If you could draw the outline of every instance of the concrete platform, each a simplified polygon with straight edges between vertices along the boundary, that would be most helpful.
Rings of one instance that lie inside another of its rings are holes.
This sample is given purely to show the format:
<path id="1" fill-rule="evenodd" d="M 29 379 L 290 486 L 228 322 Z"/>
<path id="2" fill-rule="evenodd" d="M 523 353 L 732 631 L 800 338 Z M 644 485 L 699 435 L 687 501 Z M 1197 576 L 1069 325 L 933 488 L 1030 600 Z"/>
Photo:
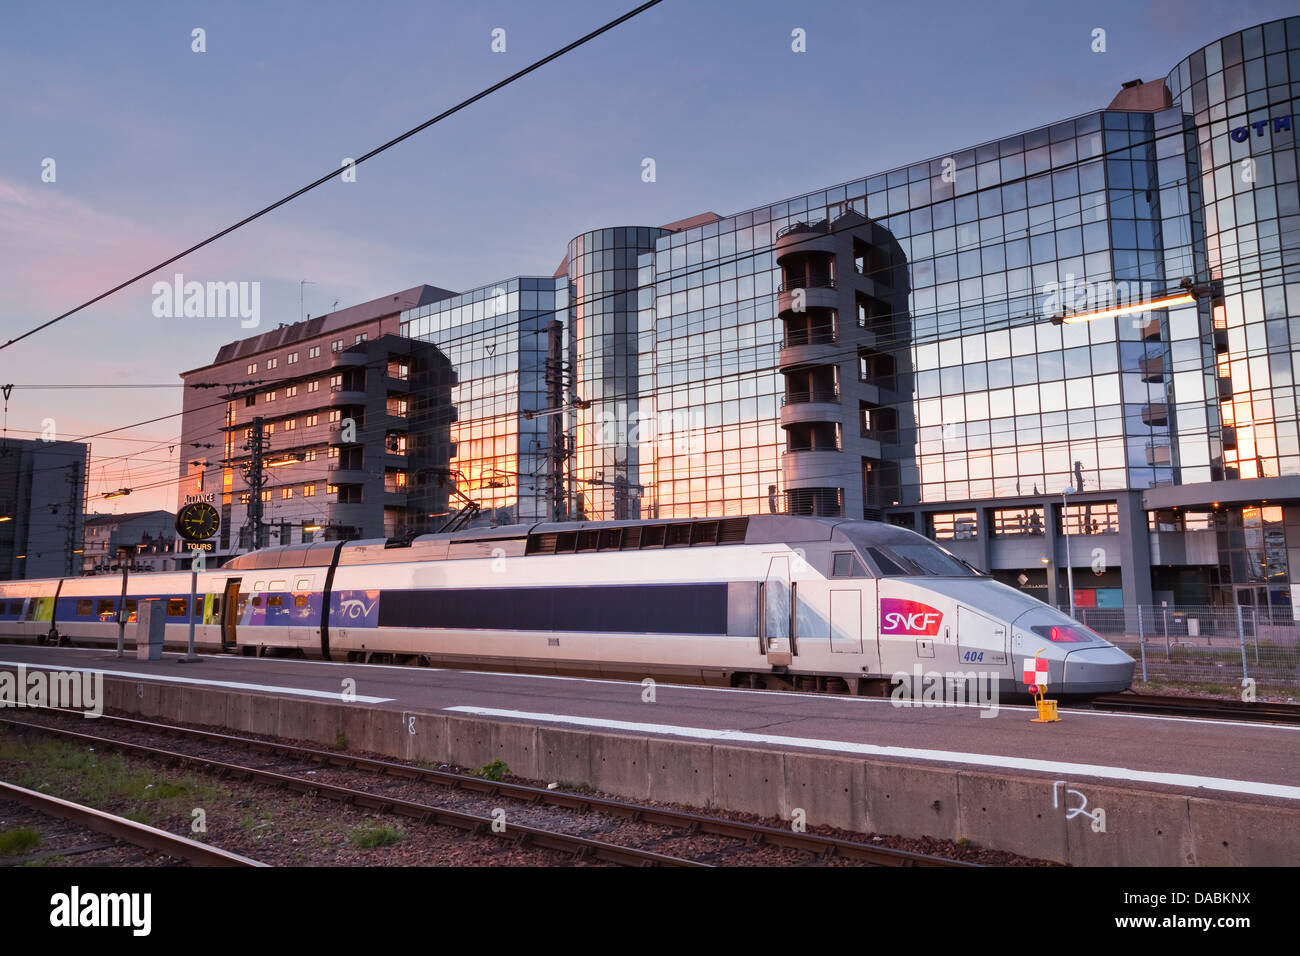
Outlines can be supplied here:
<path id="1" fill-rule="evenodd" d="M 185 665 L 174 654 L 152 663 L 97 650 L 0 645 L 0 671 L 19 666 L 102 671 L 109 710 L 297 739 L 476 767 L 500 758 L 523 777 L 588 785 L 622 795 L 790 818 L 800 808 L 811 824 L 951 839 L 1067 862 L 1091 865 L 1161 864 L 1296 865 L 1300 857 L 1300 727 L 1099 713 L 1065 708 L 1059 724 L 1033 724 L 1030 708 L 1002 706 L 994 716 L 974 706 L 897 707 L 893 701 L 658 684 L 651 702 L 640 684 L 562 677 L 214 656 Z"/>

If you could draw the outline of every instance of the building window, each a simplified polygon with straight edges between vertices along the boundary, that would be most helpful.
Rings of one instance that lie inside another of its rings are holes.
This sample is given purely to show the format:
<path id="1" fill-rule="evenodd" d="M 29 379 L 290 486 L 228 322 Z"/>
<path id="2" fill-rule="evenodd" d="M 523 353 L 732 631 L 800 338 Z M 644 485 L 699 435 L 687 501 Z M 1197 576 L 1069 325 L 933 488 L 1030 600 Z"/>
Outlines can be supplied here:
<path id="1" fill-rule="evenodd" d="M 278 367 L 278 358 L 269 358 L 266 363 L 267 371 L 272 370 Z"/>
<path id="2" fill-rule="evenodd" d="M 318 358 L 320 355 L 320 346 L 314 346 L 309 349 L 308 354 L 308 358 Z"/>
<path id="3" fill-rule="evenodd" d="M 328 420 L 331 422 L 339 422 L 342 418 L 342 413 L 340 409 L 331 409 L 328 414 Z"/>
<path id="4" fill-rule="evenodd" d="M 317 381 L 313 381 L 308 383 L 307 388 L 308 393 L 313 393 L 318 391 L 320 383 Z"/>
<path id="5" fill-rule="evenodd" d="M 1116 502 L 1068 502 L 1065 514 L 1068 522 L 1058 522 L 1059 525 L 1068 525 L 1068 533 L 1072 535 L 1105 534 L 1119 534 L 1118 509 Z M 1062 533 L 1067 529 L 1063 526 Z"/>
<path id="6" fill-rule="evenodd" d="M 337 495 L 338 491 L 337 485 L 331 484 L 327 484 L 327 495 Z"/>
<path id="7" fill-rule="evenodd" d="M 249 363 L 246 368 L 246 374 L 255 374 L 258 370 L 258 363 Z"/>
<path id="8" fill-rule="evenodd" d="M 261 493 L 261 500 L 264 502 L 271 502 L 271 490 L 263 490 Z"/>
<path id="9" fill-rule="evenodd" d="M 256 405 L 256 394 L 248 394 L 245 399 L 245 403 L 246 407 L 252 406 Z"/>
<path id="10" fill-rule="evenodd" d="M 339 457 L 339 448 L 336 446 L 331 446 L 328 450 L 328 458 L 334 459 Z"/>
<path id="11" fill-rule="evenodd" d="M 286 419 L 283 424 L 284 430 L 289 431 L 296 429 L 296 419 Z"/>
<path id="12" fill-rule="evenodd" d="M 304 484 L 303 491 L 303 497 L 313 497 L 316 493 L 316 487 L 315 483 Z"/>
<path id="13" fill-rule="evenodd" d="M 241 505 L 245 505 L 249 504 L 250 500 L 250 493 L 245 493 L 240 494 L 239 498 L 239 502 Z"/>
<path id="14" fill-rule="evenodd" d="M 367 333 L 358 333 L 355 338 L 354 344 L 359 344 L 367 340 Z"/>
<path id="15" fill-rule="evenodd" d="M 281 490 L 281 500 L 288 500 L 293 498 L 293 491 L 292 487 L 283 487 Z"/>
<path id="16" fill-rule="evenodd" d="M 299 352 L 292 352 L 288 354 L 286 360 L 286 364 L 296 364 L 299 360 Z"/>
<path id="17" fill-rule="evenodd" d="M 336 339 L 331 344 L 331 348 L 332 352 L 338 352 L 343 350 L 344 344 L 344 339 Z"/>
<path id="18" fill-rule="evenodd" d="M 994 537 L 1017 536 L 1024 535 L 1039 536 L 1044 533 L 1044 527 L 1041 507 L 1027 507 L 1025 508 L 1012 508 L 995 510 L 992 515 L 992 533 Z"/>
<path id="19" fill-rule="evenodd" d="M 264 398 L 264 402 L 271 402 L 276 400 L 276 391 L 272 390 L 265 393 Z"/>
<path id="20" fill-rule="evenodd" d="M 270 422 L 265 424 L 264 428 L 264 432 L 267 436 L 274 434 L 275 428 L 275 422 Z"/>
<path id="21" fill-rule="evenodd" d="M 317 449 L 312 449 L 304 452 L 304 461 L 312 461 L 316 460 L 317 456 Z"/>
<path id="22" fill-rule="evenodd" d="M 307 428 L 318 424 L 318 413 L 313 413 L 306 416 L 305 415 L 304 424 Z"/>
<path id="23" fill-rule="evenodd" d="M 298 386 L 290 386 L 285 389 L 286 398 L 296 396 L 298 392 Z"/>
<path id="24" fill-rule="evenodd" d="M 938 514 L 931 515 L 932 539 L 937 540 L 969 540 L 977 537 L 977 529 L 976 512 L 966 512 Z"/>
<path id="25" fill-rule="evenodd" d="M 343 385 L 343 378 L 342 374 L 335 374 L 330 377 L 330 387 L 331 391 L 338 391 L 342 389 Z"/>

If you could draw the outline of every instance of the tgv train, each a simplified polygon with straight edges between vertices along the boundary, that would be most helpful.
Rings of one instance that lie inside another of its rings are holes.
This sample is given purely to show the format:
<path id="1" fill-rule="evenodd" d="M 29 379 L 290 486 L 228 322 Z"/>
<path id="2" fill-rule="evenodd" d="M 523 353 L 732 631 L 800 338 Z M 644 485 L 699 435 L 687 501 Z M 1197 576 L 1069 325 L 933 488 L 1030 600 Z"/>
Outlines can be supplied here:
<path id="1" fill-rule="evenodd" d="M 211 650 L 642 679 L 646 677 L 738 686 L 867 693 L 883 689 L 897 673 L 979 674 L 1006 694 L 1024 693 L 1025 658 L 1048 661 L 1048 693 L 1090 696 L 1128 689 L 1135 664 L 1128 655 L 1052 607 L 979 573 L 934 542 L 909 530 L 877 522 L 766 515 L 715 519 L 548 523 L 425 535 L 409 540 L 356 540 L 270 548 L 235 557 L 223 568 L 200 572 L 194 610 L 197 647 Z M 139 601 L 166 602 L 166 645 L 182 648 L 188 640 L 190 572 L 128 576 L 102 576 L 0 583 L 0 636 L 83 643 L 117 641 L 119 610 L 126 615 L 125 637 L 132 644 Z"/>

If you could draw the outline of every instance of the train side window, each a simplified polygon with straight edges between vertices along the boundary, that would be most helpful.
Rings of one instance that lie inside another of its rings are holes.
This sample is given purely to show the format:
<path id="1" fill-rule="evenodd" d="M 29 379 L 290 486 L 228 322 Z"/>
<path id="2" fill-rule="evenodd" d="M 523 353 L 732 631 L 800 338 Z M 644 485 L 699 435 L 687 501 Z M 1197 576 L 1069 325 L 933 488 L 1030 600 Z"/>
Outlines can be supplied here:
<path id="1" fill-rule="evenodd" d="M 136 617 L 138 605 L 137 599 L 127 599 L 126 604 L 126 608 L 128 616 L 128 623 L 132 623 L 136 622 Z"/>
<path id="2" fill-rule="evenodd" d="M 93 601 L 90 599 L 77 600 L 76 612 L 77 616 L 89 616 L 93 614 Z"/>
<path id="3" fill-rule="evenodd" d="M 254 607 L 260 607 L 262 603 L 262 599 L 260 595 L 253 596 L 252 603 Z"/>
<path id="4" fill-rule="evenodd" d="M 284 590 L 286 585 L 286 580 L 272 580 L 268 586 L 268 590 Z"/>
<path id="5" fill-rule="evenodd" d="M 835 552 L 833 556 L 832 577 L 865 577 L 861 564 L 852 552 Z"/>
<path id="6" fill-rule="evenodd" d="M 98 601 L 97 608 L 97 614 L 101 616 L 106 615 L 112 615 L 115 610 L 115 602 L 110 599 L 103 599 Z"/>
<path id="7" fill-rule="evenodd" d="M 304 590 L 311 590 L 311 579 L 307 578 L 297 579 L 295 586 L 295 590 L 303 591 Z"/>
<path id="8" fill-rule="evenodd" d="M 184 617 L 187 613 L 187 598 L 170 598 L 167 604 L 167 617 Z"/>
<path id="9" fill-rule="evenodd" d="M 268 607 L 281 607 L 283 604 L 283 597 L 280 595 L 269 595 L 267 601 Z"/>
<path id="10" fill-rule="evenodd" d="M 261 581 L 256 581 L 253 586 L 255 591 L 259 591 L 264 590 L 266 586 L 265 582 Z"/>
<path id="11" fill-rule="evenodd" d="M 300 594 L 295 596 L 295 607 L 307 607 L 307 595 Z"/>
<path id="12" fill-rule="evenodd" d="M 9 614 L 21 615 L 23 610 L 23 605 L 22 601 L 11 601 L 9 605 Z"/>

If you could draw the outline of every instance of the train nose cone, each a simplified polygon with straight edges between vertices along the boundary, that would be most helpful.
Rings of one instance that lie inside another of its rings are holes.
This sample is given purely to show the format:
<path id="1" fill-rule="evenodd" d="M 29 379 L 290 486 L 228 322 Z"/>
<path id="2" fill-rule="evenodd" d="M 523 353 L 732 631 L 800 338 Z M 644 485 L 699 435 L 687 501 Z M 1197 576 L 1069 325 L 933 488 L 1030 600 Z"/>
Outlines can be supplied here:
<path id="1" fill-rule="evenodd" d="M 1102 694 L 1122 692 L 1130 687 L 1136 662 L 1125 651 L 1113 646 L 1085 648 L 1069 652 L 1065 659 L 1064 685 L 1070 694 Z"/>

